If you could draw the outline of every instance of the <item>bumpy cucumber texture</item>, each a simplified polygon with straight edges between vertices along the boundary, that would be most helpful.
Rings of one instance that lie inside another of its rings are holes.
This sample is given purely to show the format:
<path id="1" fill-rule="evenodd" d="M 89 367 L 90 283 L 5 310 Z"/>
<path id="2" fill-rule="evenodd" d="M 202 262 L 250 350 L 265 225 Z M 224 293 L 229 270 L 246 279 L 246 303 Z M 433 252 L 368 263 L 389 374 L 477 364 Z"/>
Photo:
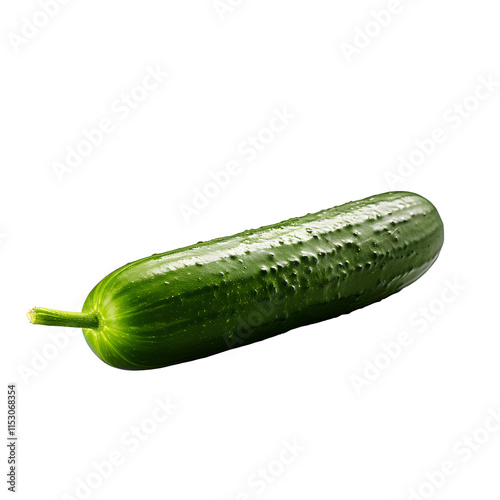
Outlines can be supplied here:
<path id="1" fill-rule="evenodd" d="M 158 368 L 204 357 L 271 337 L 295 328 L 338 316 L 378 301 L 406 287 L 425 273 L 435 261 L 443 244 L 444 234 L 442 221 L 435 207 L 425 198 L 409 192 L 390 192 L 261 228 L 151 256 L 125 265 L 105 277 L 89 294 L 80 314 L 35 307 L 28 314 L 33 324 L 82 327 L 87 342 L 96 355 L 111 366 L 130 370 Z"/>

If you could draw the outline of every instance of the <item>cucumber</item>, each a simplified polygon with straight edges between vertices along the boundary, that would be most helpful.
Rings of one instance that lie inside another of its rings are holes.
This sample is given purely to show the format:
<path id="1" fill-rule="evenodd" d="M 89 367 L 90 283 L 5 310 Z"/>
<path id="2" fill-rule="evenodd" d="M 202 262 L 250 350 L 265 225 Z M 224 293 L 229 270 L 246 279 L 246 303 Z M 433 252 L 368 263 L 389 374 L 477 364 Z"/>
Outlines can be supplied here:
<path id="1" fill-rule="evenodd" d="M 425 273 L 437 258 L 444 240 L 443 224 L 435 207 L 425 198 L 409 192 L 389 192 L 265 227 L 151 256 L 125 265 L 105 277 L 89 294 L 80 314 L 36 307 L 27 314 L 33 324 L 82 327 L 86 341 L 97 356 L 111 366 L 131 370 L 159 368 L 204 357 L 274 336 L 295 328 L 345 314 L 380 300 L 406 287 Z"/>

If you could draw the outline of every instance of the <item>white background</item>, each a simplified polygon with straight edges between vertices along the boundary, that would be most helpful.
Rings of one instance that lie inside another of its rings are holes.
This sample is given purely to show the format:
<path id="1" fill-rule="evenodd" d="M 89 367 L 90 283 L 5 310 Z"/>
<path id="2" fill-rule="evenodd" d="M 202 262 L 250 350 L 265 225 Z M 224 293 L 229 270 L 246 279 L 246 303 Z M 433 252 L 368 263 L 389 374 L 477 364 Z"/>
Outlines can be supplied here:
<path id="1" fill-rule="evenodd" d="M 500 432 L 489 415 L 500 410 L 498 310 L 498 211 L 500 39 L 498 4 L 490 0 L 458 1 L 403 0 L 382 28 L 372 15 L 398 3 L 362 0 L 355 2 L 262 0 L 222 1 L 219 13 L 210 0 L 184 2 L 72 0 L 54 10 L 45 26 L 29 28 L 30 19 L 45 24 L 38 2 L 21 0 L 1 4 L 1 202 L 0 209 L 3 399 L 7 382 L 17 382 L 19 397 L 19 460 L 18 499 L 84 498 L 77 485 L 91 478 L 90 498 L 211 499 L 215 500 L 332 498 L 377 500 L 417 498 L 464 499 L 499 499 Z M 30 325 L 25 314 L 33 305 L 78 311 L 91 288 L 107 274 L 125 263 L 155 253 L 297 216 L 393 189 L 408 190 L 424 195 L 436 205 L 445 223 L 446 242 L 438 261 L 419 282 L 382 302 L 340 318 L 292 331 L 264 342 L 194 362 L 154 371 L 128 372 L 108 367 L 89 350 L 80 331 Z M 186 218 L 180 210 L 231 160 L 241 169 L 196 215 Z M 104 119 L 111 120 L 114 128 L 79 164 L 58 176 L 54 167 Z M 151 425 L 157 398 L 168 398 L 178 408 L 134 450 L 122 440 L 134 426 Z M 276 109 L 295 116 L 257 155 L 242 152 L 248 137 L 268 126 Z M 398 165 L 439 127 L 446 136 L 422 161 L 398 174 Z M 117 451 L 123 461 L 102 482 L 92 466 Z M 381 345 L 392 342 L 404 331 L 412 341 L 389 363 Z M 154 90 L 137 91 L 149 68 L 170 73 Z M 143 100 L 129 113 L 116 102 L 131 93 Z M 283 466 L 278 462 L 285 444 L 294 444 L 301 450 Z M 447 461 L 454 474 L 433 476 L 443 485 L 438 488 L 425 481 Z M 481 102 L 473 97 L 482 79 L 497 82 L 488 94 L 480 87 Z M 255 480 L 270 467 L 270 482 Z M 456 118 L 465 99 L 468 117 Z M 358 391 L 355 383 L 367 374 L 371 376 Z M 393 185 L 386 173 L 401 175 Z M 366 369 L 374 361 L 386 368 Z"/>

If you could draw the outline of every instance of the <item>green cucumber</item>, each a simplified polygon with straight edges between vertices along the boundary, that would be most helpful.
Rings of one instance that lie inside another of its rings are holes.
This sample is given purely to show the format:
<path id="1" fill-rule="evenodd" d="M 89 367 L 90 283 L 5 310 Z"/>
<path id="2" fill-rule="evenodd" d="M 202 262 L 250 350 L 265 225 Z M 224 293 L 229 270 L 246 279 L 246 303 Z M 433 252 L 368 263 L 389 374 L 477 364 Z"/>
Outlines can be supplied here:
<path id="1" fill-rule="evenodd" d="M 159 368 L 212 355 L 228 349 L 262 340 L 298 327 L 335 317 L 376 302 L 406 287 L 425 273 L 435 261 L 443 244 L 444 234 L 442 221 L 435 207 L 425 198 L 409 192 L 390 192 L 261 228 L 155 255 L 127 264 L 108 275 L 90 292 L 80 314 L 35 307 L 28 313 L 32 323 L 83 328 L 85 339 L 96 355 L 111 366 L 130 370 Z"/>

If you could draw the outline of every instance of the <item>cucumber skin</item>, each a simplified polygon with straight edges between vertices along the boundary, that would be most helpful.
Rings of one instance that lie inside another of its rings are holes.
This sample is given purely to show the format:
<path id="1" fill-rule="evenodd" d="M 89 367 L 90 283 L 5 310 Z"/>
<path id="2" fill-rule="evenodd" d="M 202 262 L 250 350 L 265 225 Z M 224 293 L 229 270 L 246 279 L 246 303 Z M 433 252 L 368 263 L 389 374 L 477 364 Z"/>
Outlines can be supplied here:
<path id="1" fill-rule="evenodd" d="M 378 301 L 408 286 L 428 270 L 438 256 L 444 240 L 443 224 L 435 207 L 423 197 L 409 192 L 390 192 L 261 228 L 155 255 L 125 265 L 104 278 L 87 297 L 82 312 L 96 312 L 99 318 L 99 328 L 83 330 L 87 342 L 96 355 L 109 365 L 129 370 L 158 368 L 204 357 L 271 337 L 298 327 L 338 316 Z"/>

